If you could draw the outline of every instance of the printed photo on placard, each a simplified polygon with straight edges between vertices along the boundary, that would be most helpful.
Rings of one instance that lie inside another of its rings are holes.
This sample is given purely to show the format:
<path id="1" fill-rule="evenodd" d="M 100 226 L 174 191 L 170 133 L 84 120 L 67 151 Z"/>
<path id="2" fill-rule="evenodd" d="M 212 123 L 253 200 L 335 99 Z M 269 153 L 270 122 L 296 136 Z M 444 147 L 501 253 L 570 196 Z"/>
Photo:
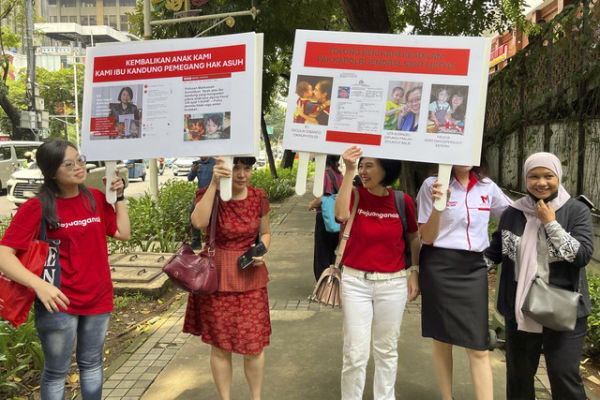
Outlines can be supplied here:
<path id="1" fill-rule="evenodd" d="M 350 98 L 351 88 L 348 86 L 339 86 L 338 89 L 338 96 L 336 96 L 340 99 L 348 99 Z"/>
<path id="2" fill-rule="evenodd" d="M 465 120 L 468 91 L 468 86 L 452 85 L 439 85 L 432 85 L 430 100 L 428 108 L 428 117 L 427 132 L 432 133 L 464 134 Z"/>
<path id="3" fill-rule="evenodd" d="M 329 120 L 332 85 L 333 78 L 329 77 L 315 76 L 297 75 L 296 92 L 297 97 L 296 104 L 296 109 L 294 113 L 294 123 L 327 125 Z"/>
<path id="4" fill-rule="evenodd" d="M 139 84 L 137 85 L 121 86 L 99 87 L 93 89 L 92 112 L 90 135 L 90 140 L 107 139 L 136 139 L 142 136 L 142 128 L 140 124 L 142 113 L 141 107 L 143 92 L 143 85 Z"/>
<path id="5" fill-rule="evenodd" d="M 212 140 L 225 139 L 230 139 L 230 112 L 223 113 L 191 114 L 184 114 L 184 141 Z"/>
<path id="6" fill-rule="evenodd" d="M 421 104 L 422 82 L 412 82 L 390 81 L 388 87 L 387 101 L 385 106 L 384 129 L 385 130 L 417 131 Z"/>

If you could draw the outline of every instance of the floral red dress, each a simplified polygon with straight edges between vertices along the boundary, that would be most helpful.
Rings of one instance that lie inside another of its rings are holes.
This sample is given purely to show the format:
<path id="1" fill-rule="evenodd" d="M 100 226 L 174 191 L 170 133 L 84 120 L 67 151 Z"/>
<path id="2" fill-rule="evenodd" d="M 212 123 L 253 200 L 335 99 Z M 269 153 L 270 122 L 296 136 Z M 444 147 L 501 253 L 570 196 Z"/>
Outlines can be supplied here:
<path id="1" fill-rule="evenodd" d="M 215 243 L 215 260 L 219 276 L 219 290 L 211 295 L 189 294 L 184 323 L 183 332 L 201 336 L 203 341 L 225 351 L 241 354 L 261 354 L 263 347 L 270 343 L 271 328 L 267 290 L 268 274 L 265 265 L 250 267 L 242 271 L 237 265 L 237 258 L 252 246 L 260 229 L 260 218 L 269 212 L 269 204 L 265 191 L 249 186 L 246 199 L 225 202 L 219 198 L 219 205 Z M 204 195 L 206 188 L 197 191 L 196 202 Z"/>

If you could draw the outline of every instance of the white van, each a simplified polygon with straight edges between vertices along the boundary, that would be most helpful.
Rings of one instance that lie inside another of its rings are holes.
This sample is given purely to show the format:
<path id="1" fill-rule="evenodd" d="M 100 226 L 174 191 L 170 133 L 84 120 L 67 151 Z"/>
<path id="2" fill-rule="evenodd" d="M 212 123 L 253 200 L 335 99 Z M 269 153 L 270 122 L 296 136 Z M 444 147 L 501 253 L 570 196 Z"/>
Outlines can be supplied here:
<path id="1" fill-rule="evenodd" d="M 22 168 L 15 172 L 7 183 L 7 199 L 19 206 L 38 193 L 44 179 L 41 171 L 34 161 L 26 168 Z M 105 186 L 103 182 L 103 178 L 107 172 L 104 161 L 88 161 L 86 165 L 87 175 L 85 185 L 105 192 Z M 119 172 L 119 176 L 124 180 L 126 188 L 128 185 L 128 168 L 120 162 L 117 166 Z"/>
<path id="2" fill-rule="evenodd" d="M 13 173 L 18 169 L 24 166 L 24 164 L 27 159 L 26 153 L 32 153 L 43 143 L 38 141 L 0 141 L 0 192 L 4 191 L 7 187 L 7 183 Z"/>

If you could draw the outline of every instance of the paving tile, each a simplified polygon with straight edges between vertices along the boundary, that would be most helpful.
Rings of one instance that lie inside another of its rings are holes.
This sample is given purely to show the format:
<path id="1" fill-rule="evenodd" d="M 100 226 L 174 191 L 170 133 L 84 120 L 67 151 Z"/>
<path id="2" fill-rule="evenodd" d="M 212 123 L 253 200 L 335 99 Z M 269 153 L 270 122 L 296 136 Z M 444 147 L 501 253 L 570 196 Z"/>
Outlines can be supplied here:
<path id="1" fill-rule="evenodd" d="M 103 391 L 115 389 L 121 381 L 119 380 L 113 379 L 111 378 L 103 383 Z"/>
<path id="2" fill-rule="evenodd" d="M 143 379 L 145 380 L 139 379 L 141 380 L 137 380 L 133 387 L 134 389 L 137 388 L 145 388 L 149 387 L 153 380 L 154 379 Z"/>
<path id="3" fill-rule="evenodd" d="M 122 380 L 116 388 L 117 389 L 128 389 L 132 388 L 135 383 L 135 380 Z"/>
<path id="4" fill-rule="evenodd" d="M 128 396 L 136 396 L 141 397 L 141 395 L 143 395 L 146 390 L 145 388 L 136 388 L 129 390 L 127 393 Z"/>
<path id="5" fill-rule="evenodd" d="M 115 389 L 111 392 L 110 396 L 119 396 L 119 398 L 121 398 L 126 394 L 128 389 Z"/>

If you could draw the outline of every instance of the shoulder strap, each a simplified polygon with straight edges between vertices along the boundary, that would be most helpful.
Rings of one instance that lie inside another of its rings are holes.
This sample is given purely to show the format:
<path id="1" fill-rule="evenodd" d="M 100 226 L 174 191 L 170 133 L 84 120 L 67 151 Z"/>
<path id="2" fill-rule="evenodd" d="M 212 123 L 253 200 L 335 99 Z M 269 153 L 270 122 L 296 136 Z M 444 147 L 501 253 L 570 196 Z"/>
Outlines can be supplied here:
<path id="1" fill-rule="evenodd" d="M 219 194 L 218 191 L 215 195 L 211 214 L 210 225 L 210 237 L 208 245 L 208 249 L 209 255 L 214 254 L 215 247 L 215 243 L 216 225 L 218 217 L 219 201 Z"/>
<path id="2" fill-rule="evenodd" d="M 350 218 L 346 223 L 340 242 L 338 246 L 337 256 L 336 258 L 335 267 L 339 267 L 342 259 L 346 244 L 349 238 L 354 219 L 356 214 L 360 196 L 358 190 L 353 187 L 352 189 L 355 196 L 353 207 Z"/>
<path id="3" fill-rule="evenodd" d="M 404 245 L 405 261 L 406 262 L 405 267 L 408 268 L 412 263 L 409 234 L 408 229 L 408 225 L 406 216 L 406 212 L 404 192 L 400 190 L 395 190 L 394 195 L 396 207 L 398 213 L 402 224 L 403 230 Z"/>
<path id="4" fill-rule="evenodd" d="M 329 176 L 329 177 L 332 182 L 333 187 L 335 191 L 334 195 L 335 194 L 337 194 L 339 190 L 335 176 L 331 170 L 327 169 L 326 168 L 326 172 Z"/>

